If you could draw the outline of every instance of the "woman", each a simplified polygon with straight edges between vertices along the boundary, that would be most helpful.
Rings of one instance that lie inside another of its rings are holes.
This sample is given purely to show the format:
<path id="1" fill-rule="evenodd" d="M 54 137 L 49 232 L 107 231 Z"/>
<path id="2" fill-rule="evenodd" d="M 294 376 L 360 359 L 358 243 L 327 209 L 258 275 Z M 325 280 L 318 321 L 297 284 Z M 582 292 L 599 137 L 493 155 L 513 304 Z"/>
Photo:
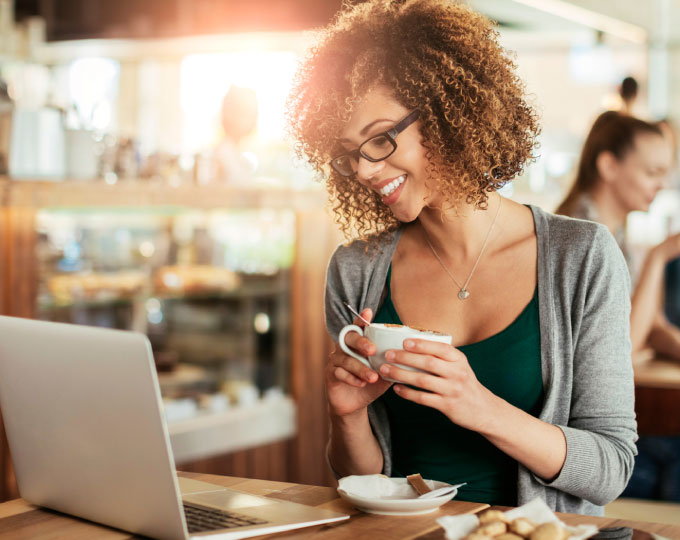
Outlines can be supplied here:
<path id="1" fill-rule="evenodd" d="M 363 318 L 425 327 L 452 335 L 453 346 L 415 340 L 389 355 L 388 360 L 426 370 L 418 375 L 386 364 L 378 374 L 336 347 L 326 369 L 326 386 L 331 428 L 328 458 L 337 475 L 381 473 L 396 476 L 420 472 L 425 478 L 466 483 L 458 496 L 462 499 L 519 505 L 540 495 L 554 510 L 596 514 L 625 487 L 633 462 L 635 431 L 628 323 L 629 305 L 627 273 L 620 251 L 603 226 L 559 217 L 503 199 L 496 191 L 518 174 L 531 156 L 538 128 L 535 114 L 523 99 L 523 89 L 486 18 L 448 0 L 375 0 L 346 8 L 323 34 L 301 66 L 289 103 L 291 126 L 301 152 L 326 179 L 334 210 L 345 235 L 360 238 L 335 251 L 329 266 L 326 289 L 326 324 L 333 339 L 353 319 L 343 302 L 361 309 Z M 371 355 L 375 345 L 351 332 L 345 342 L 361 354 Z M 394 377 L 407 383 L 391 385 L 380 376 Z"/>
<path id="2" fill-rule="evenodd" d="M 660 125 L 610 111 L 598 116 L 588 135 L 582 151 L 575 183 L 556 212 L 605 224 L 614 235 L 629 264 L 631 275 L 633 270 L 626 241 L 626 218 L 631 211 L 646 211 L 663 185 L 673 162 L 674 146 Z M 631 320 L 631 339 L 634 352 L 649 347 L 665 357 L 680 360 L 680 329 L 667 320 L 662 309 L 665 267 L 669 261 L 680 256 L 680 233 L 671 236 L 649 251 L 637 279 L 632 299 Z M 680 501 L 680 438 L 664 436 L 641 436 L 638 442 L 638 454 L 631 479 L 623 494 L 629 497 Z"/>
<path id="3" fill-rule="evenodd" d="M 576 179 L 568 195 L 558 208 L 557 213 L 603 223 L 612 232 L 625 256 L 632 276 L 633 266 L 626 241 L 626 218 L 631 211 L 647 211 L 659 190 L 663 187 L 673 161 L 672 146 L 659 125 L 650 123 L 609 110 L 597 118 L 586 139 L 581 155 Z M 680 234 L 674 234 L 649 251 L 635 282 L 631 313 L 631 339 L 634 352 L 651 346 L 658 354 L 680 361 L 680 330 L 663 316 L 662 303 L 665 268 L 668 262 L 680 256 Z"/>

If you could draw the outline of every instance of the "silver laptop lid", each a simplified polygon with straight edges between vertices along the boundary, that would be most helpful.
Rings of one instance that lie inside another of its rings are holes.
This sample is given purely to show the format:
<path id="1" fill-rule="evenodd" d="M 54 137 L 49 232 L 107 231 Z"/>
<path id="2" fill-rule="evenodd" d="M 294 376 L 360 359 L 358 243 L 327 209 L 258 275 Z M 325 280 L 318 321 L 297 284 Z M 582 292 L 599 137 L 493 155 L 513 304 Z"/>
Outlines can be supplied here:
<path id="1" fill-rule="evenodd" d="M 0 403 L 20 493 L 29 502 L 129 531 L 155 537 L 178 539 L 187 537 L 168 433 L 162 418 L 161 399 L 150 345 L 146 336 L 136 333 L 0 316 Z"/>

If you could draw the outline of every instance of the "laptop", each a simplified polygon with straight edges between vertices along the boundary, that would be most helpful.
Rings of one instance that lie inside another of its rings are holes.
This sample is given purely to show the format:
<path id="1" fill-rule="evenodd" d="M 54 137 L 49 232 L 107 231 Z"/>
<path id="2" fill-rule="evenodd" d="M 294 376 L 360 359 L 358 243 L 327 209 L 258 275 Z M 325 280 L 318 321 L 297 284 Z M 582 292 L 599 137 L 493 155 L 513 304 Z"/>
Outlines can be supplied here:
<path id="1" fill-rule="evenodd" d="M 225 539 L 244 538 L 348 519 L 348 515 L 285 501 L 256 496 L 208 483 L 177 477 L 150 344 L 146 336 L 139 333 L 0 316 L 0 404 L 20 494 L 28 502 L 109 526 L 158 539 L 177 539 L 215 537 Z"/>

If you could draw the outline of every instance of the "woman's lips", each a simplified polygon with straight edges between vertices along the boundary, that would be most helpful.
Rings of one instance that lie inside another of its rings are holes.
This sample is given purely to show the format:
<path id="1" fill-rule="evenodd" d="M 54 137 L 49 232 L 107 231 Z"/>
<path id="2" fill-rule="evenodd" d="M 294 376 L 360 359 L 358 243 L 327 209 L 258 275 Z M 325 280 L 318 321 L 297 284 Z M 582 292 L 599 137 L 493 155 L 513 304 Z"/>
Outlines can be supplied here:
<path id="1" fill-rule="evenodd" d="M 405 174 L 404 176 L 403 174 L 404 180 L 396 187 L 397 188 L 388 195 L 382 195 L 382 202 L 388 206 L 395 203 L 399 198 L 403 190 L 407 179 Z"/>

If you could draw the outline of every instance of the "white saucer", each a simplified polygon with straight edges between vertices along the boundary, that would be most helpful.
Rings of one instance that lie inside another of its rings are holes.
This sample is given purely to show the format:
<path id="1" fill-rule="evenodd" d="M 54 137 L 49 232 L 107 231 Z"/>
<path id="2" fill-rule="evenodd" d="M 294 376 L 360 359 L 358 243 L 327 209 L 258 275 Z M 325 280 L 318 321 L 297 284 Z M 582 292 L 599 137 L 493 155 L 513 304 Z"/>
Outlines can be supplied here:
<path id="1" fill-rule="evenodd" d="M 381 498 L 361 496 L 355 493 L 350 493 L 339 487 L 338 492 L 341 498 L 352 504 L 355 508 L 368 513 L 387 515 L 415 515 L 433 512 L 442 505 L 449 501 L 457 495 L 457 489 L 443 496 L 426 499 L 418 499 L 416 496 L 407 498 Z M 445 487 L 451 485 L 446 483 L 437 481 L 426 481 L 434 489 Z M 406 478 L 390 478 L 390 481 L 400 485 L 408 485 Z"/>

